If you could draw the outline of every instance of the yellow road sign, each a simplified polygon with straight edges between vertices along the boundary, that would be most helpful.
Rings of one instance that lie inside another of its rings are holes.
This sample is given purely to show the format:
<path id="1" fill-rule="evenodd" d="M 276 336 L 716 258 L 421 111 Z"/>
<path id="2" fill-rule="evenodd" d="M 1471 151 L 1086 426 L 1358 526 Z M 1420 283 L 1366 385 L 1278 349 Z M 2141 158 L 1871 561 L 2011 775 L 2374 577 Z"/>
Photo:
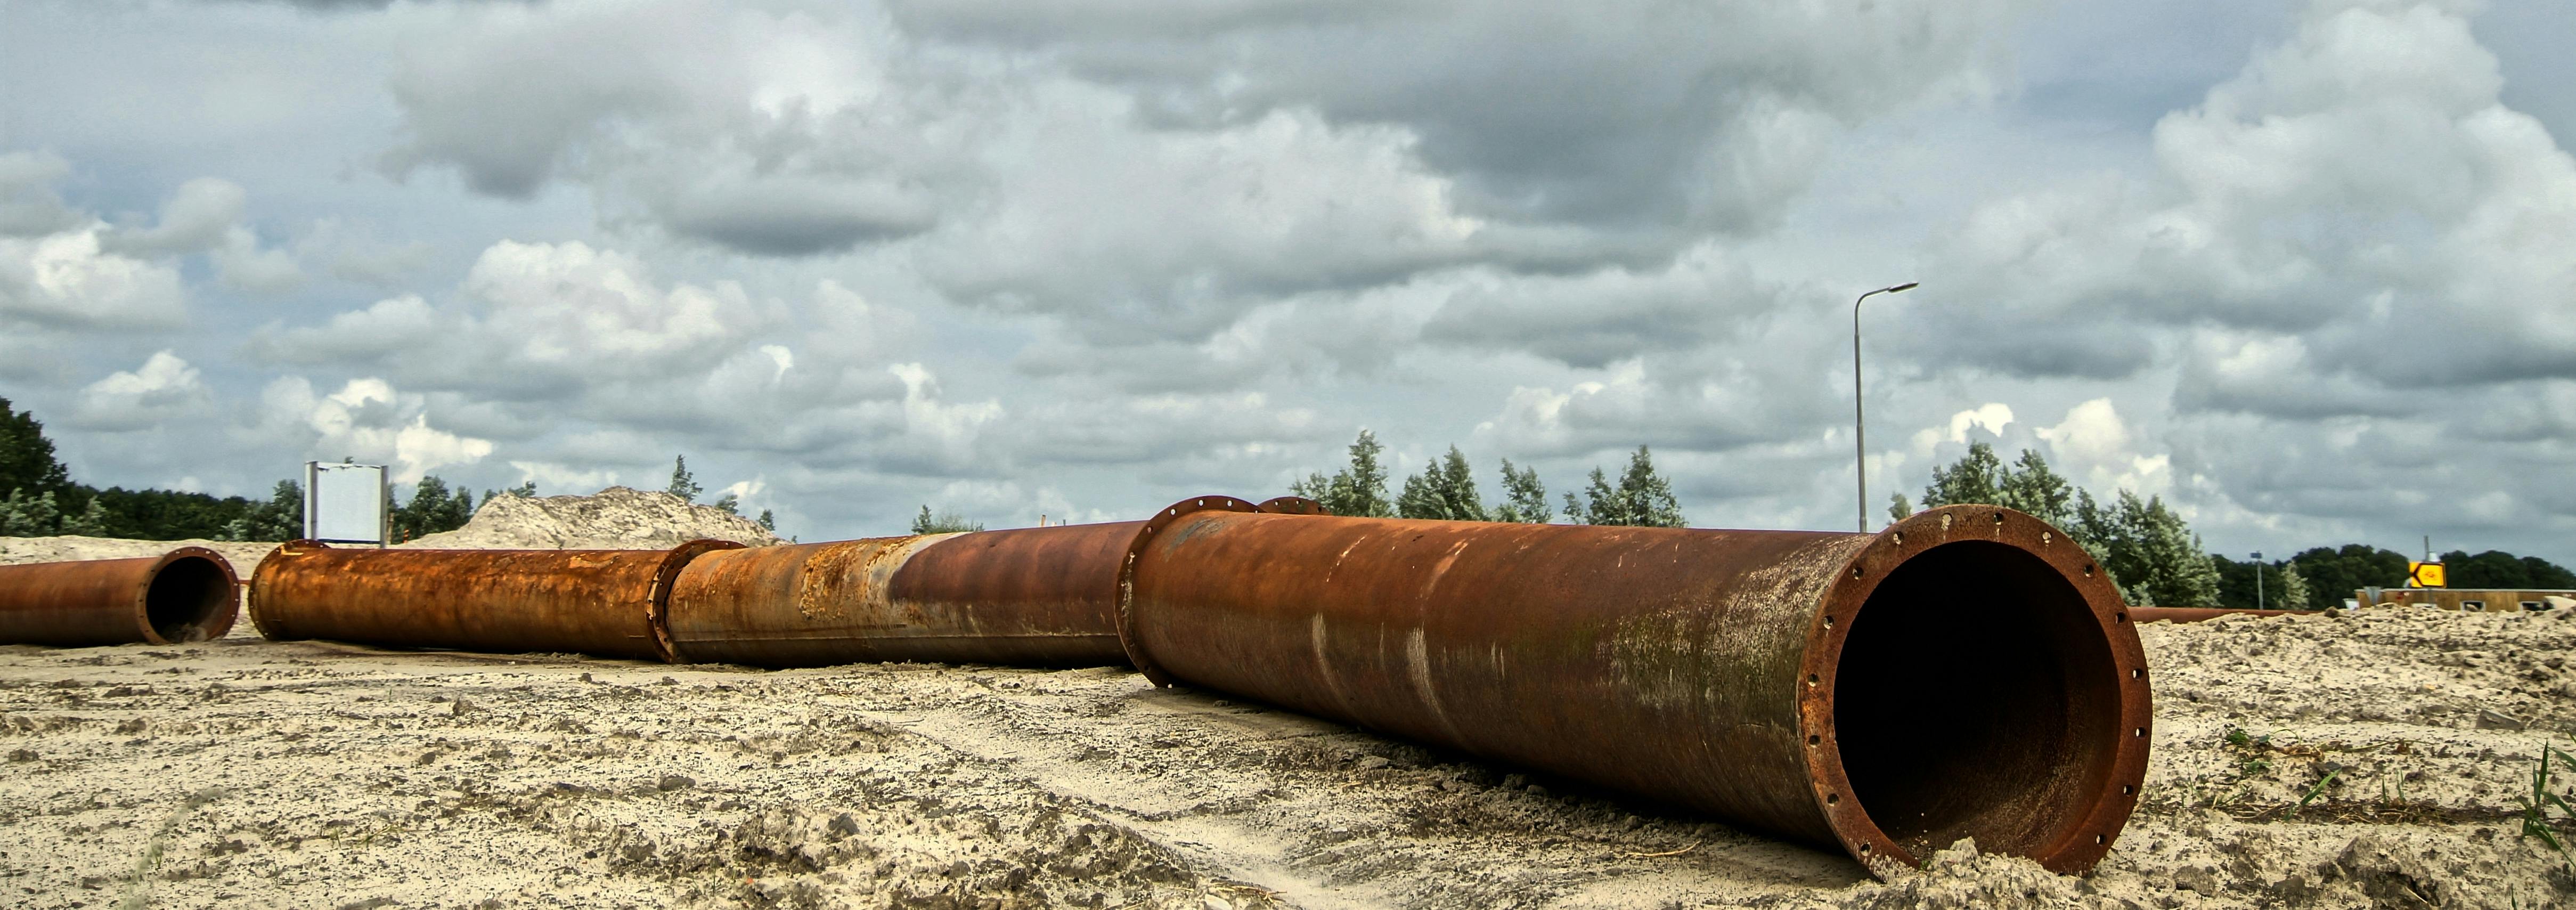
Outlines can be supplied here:
<path id="1" fill-rule="evenodd" d="M 2444 565 L 2439 562 L 2421 562 L 2409 561 L 2409 585 L 2420 588 L 2443 588 L 2446 584 Z"/>

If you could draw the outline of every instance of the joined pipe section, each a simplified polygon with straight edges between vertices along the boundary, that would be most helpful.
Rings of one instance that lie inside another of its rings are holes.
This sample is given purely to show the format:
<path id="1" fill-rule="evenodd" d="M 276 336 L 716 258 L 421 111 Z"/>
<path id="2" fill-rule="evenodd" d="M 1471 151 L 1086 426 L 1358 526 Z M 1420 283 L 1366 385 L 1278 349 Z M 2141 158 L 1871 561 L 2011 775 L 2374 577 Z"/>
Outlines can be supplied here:
<path id="1" fill-rule="evenodd" d="M 1972 836 L 1984 850 L 2028 856 L 2059 873 L 2086 870 L 2105 854 L 2135 806 L 2149 747 L 2150 701 L 2143 651 L 2118 593 L 2082 549 L 2037 518 L 1990 506 L 1954 506 L 1922 512 L 1875 534 L 1498 524 L 1203 511 L 1155 518 L 1129 571 L 1121 628 L 1135 662 L 1157 683 L 1187 682 L 1690 806 L 1747 827 L 1841 848 L 1876 871 Z"/>
<path id="2" fill-rule="evenodd" d="M 0 644 L 31 644 L 74 647 L 140 643 L 163 645 L 203 641 L 225 636 L 234 624 L 240 600 L 236 575 L 226 559 L 210 548 L 178 547 L 159 557 L 59 562 L 0 566 Z"/>
<path id="3" fill-rule="evenodd" d="M 504 653 L 557 652 L 668 662 L 673 654 L 662 633 L 662 612 L 676 575 L 694 558 L 742 547 L 731 541 L 697 540 L 666 550 L 464 550 L 336 548 L 308 540 L 286 543 L 260 563 L 252 578 L 249 613 L 260 634 L 271 639 L 326 639 L 393 647 L 454 649 Z"/>
<path id="4" fill-rule="evenodd" d="M 682 570 L 669 599 L 667 626 L 676 659 L 778 667 L 811 667 L 860 662 L 901 661 L 1059 666 L 1116 666 L 1129 662 L 1118 628 L 1122 571 L 1149 522 L 1129 521 L 767 547 L 707 554 Z M 1212 508 L 1255 509 L 1232 497 L 1210 496 L 1185 501 L 1164 512 Z M 1268 505 L 1281 509 L 1312 509 L 1312 502 L 1283 498 Z"/>

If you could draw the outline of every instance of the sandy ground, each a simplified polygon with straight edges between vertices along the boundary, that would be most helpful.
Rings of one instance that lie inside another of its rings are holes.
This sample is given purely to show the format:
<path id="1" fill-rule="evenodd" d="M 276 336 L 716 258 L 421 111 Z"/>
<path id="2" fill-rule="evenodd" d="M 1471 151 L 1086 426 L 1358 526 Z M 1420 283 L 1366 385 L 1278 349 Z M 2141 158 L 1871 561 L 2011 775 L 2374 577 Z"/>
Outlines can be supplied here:
<path id="1" fill-rule="evenodd" d="M 1692 907 L 2576 907 L 2576 885 L 2553 850 L 2516 834 L 2541 744 L 2576 747 L 2576 610 L 2534 615 L 2386 612 L 2145 627 L 2159 714 L 2144 807 L 2094 874 L 2067 878 L 1962 845 L 1883 883 L 1840 855 L 1766 839 L 1656 805 L 1203 692 L 1156 689 L 1126 670 L 878 665 L 777 672 L 532 655 L 401 652 L 337 644 L 263 642 L 248 630 L 197 645 L 0 651 L 0 906 L 591 907 Z M 0 561 L 83 550 L 86 545 L 7 540 Z"/>

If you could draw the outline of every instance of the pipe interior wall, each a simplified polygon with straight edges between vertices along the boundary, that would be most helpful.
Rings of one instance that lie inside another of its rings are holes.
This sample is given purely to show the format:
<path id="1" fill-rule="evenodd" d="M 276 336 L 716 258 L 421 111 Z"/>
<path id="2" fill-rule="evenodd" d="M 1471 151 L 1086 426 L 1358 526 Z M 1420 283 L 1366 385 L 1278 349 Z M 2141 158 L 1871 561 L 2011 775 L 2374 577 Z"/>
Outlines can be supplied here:
<path id="1" fill-rule="evenodd" d="M 1954 507 L 1920 514 L 1878 535 L 1491 524 L 1204 512 L 1175 517 L 1151 535 L 1134 564 L 1124 627 L 1139 664 L 1159 682 L 1185 681 L 1688 805 L 1751 828 L 1841 847 L 1859 859 L 1906 862 L 1961 835 L 2066 872 L 2091 866 L 2125 822 L 2144 772 L 2148 710 L 2142 650 L 2116 593 L 2080 549 L 2034 518 L 1988 507 Z"/>
<path id="2" fill-rule="evenodd" d="M 96 646 L 135 643 L 170 644 L 209 640 L 229 633 L 240 603 L 236 575 L 225 558 L 203 547 L 180 547 L 158 557 L 40 563 L 0 567 L 0 643 L 64 646 Z"/>

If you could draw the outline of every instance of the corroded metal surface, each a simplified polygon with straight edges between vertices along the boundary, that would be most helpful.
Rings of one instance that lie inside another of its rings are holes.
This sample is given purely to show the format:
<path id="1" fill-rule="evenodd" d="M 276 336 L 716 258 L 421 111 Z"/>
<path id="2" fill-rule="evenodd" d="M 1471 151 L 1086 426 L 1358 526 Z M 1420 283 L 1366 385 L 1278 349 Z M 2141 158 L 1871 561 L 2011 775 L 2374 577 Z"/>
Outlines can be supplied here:
<path id="1" fill-rule="evenodd" d="M 159 557 L 26 564 L 0 567 L 0 644 L 90 646 L 132 643 L 171 644 L 219 638 L 228 633 L 238 612 L 239 598 L 235 572 L 220 554 L 202 547 L 179 547 Z"/>
<path id="2" fill-rule="evenodd" d="M 2295 611 L 2259 609 L 2194 608 L 2186 607 L 2131 607 L 2130 612 L 2133 621 L 2143 623 L 2160 621 L 2181 622 L 2198 622 L 2230 616 L 2264 617 L 2284 615 Z"/>
<path id="3" fill-rule="evenodd" d="M 2036 518 L 1990 507 L 1953 507 L 1923 512 L 1877 535 L 1408 521 L 1209 510 L 1165 516 L 1137 552 L 1123 609 L 1130 654 L 1159 681 L 1179 680 L 1665 799 L 1747 826 L 1905 864 L 1962 836 L 2065 872 L 2091 867 L 2125 823 L 2144 775 L 2149 707 L 2143 652 L 2117 593 L 2080 549 Z"/>
<path id="4" fill-rule="evenodd" d="M 873 661 L 977 662 L 1052 665 L 1115 665 L 1125 663 L 1115 626 L 1117 568 L 1141 521 L 872 539 L 715 553 L 691 564 L 675 585 L 667 624 L 676 653 L 684 660 L 729 662 L 771 667 L 814 666 Z"/>
<path id="5" fill-rule="evenodd" d="M 667 662 L 672 657 L 656 625 L 662 599 L 681 568 L 700 555 L 740 548 L 727 541 L 695 541 L 667 550 L 461 550 L 334 548 L 306 540 L 281 545 L 253 574 L 250 599 L 251 619 L 262 635 L 272 639 L 326 639 L 391 646 L 505 652 L 566 652 Z"/>

